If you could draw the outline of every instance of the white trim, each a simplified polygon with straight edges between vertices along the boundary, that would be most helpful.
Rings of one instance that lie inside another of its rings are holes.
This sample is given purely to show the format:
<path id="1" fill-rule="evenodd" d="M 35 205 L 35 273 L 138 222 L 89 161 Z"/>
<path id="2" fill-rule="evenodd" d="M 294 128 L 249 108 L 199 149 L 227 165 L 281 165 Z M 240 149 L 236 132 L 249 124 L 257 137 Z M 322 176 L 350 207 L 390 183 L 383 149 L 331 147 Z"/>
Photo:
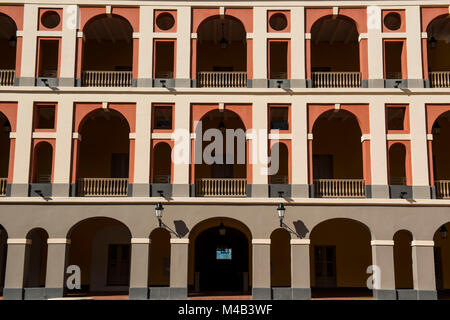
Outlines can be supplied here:
<path id="1" fill-rule="evenodd" d="M 136 133 L 134 132 L 130 132 L 129 135 L 129 139 L 131 140 L 135 140 L 136 138 Z"/>
<path id="2" fill-rule="evenodd" d="M 167 33 L 161 32 L 153 32 L 152 35 L 153 38 L 160 39 L 174 39 L 178 37 L 178 33 L 174 32 L 165 32 Z"/>
<path id="3" fill-rule="evenodd" d="M 427 134 L 427 140 L 429 141 L 433 141 L 434 137 L 433 139 L 433 134 Z"/>
<path id="4" fill-rule="evenodd" d="M 226 15 L 225 14 L 225 7 L 224 6 L 220 6 L 219 10 L 219 14 L 222 16 Z"/>
<path id="5" fill-rule="evenodd" d="M 21 30 L 17 30 L 16 33 L 16 37 L 23 37 L 23 31 Z"/>
<path id="6" fill-rule="evenodd" d="M 428 37 L 428 36 L 427 32 L 422 32 L 421 35 L 422 40 L 423 39 L 427 39 Z"/>
<path id="7" fill-rule="evenodd" d="M 411 242 L 411 246 L 414 247 L 434 247 L 434 241 L 430 240 L 414 240 Z"/>
<path id="8" fill-rule="evenodd" d="M 361 137 L 361 142 L 363 142 L 367 140 L 370 141 L 371 139 L 371 135 L 369 134 L 363 134 Z"/>
<path id="9" fill-rule="evenodd" d="M 16 139 L 17 137 L 17 136 L 16 132 L 10 132 L 10 139 Z"/>
<path id="10" fill-rule="evenodd" d="M 153 139 L 157 139 L 161 140 L 164 139 L 168 140 L 172 140 L 172 133 L 152 133 L 151 138 Z"/>
<path id="11" fill-rule="evenodd" d="M 307 140 L 313 140 L 313 134 L 312 133 L 308 133 L 307 136 Z"/>
<path id="12" fill-rule="evenodd" d="M 191 133 L 190 135 L 190 139 L 196 139 L 196 133 Z"/>
<path id="13" fill-rule="evenodd" d="M 78 31 L 77 34 L 77 38 L 83 38 L 84 36 L 83 32 L 82 31 Z"/>
<path id="14" fill-rule="evenodd" d="M 27 239 L 15 238 L 17 239 L 12 238 L 8 238 L 7 240 L 7 244 L 10 245 L 28 245 L 32 243 L 32 241 L 31 239 Z"/>
<path id="15" fill-rule="evenodd" d="M 268 33 L 267 36 L 268 39 L 288 39 L 292 38 L 292 34 L 290 33 Z"/>
<path id="16" fill-rule="evenodd" d="M 252 244 L 255 245 L 270 245 L 271 243 L 271 239 L 252 239 Z"/>
<path id="17" fill-rule="evenodd" d="M 254 34 L 252 33 L 247 33 L 246 35 L 246 39 L 253 39 L 254 38 Z"/>
<path id="18" fill-rule="evenodd" d="M 310 239 L 291 239 L 290 242 L 291 245 L 310 245 L 311 241 Z"/>
<path id="19" fill-rule="evenodd" d="M 363 39 L 368 39 L 368 33 L 361 33 L 358 38 L 358 42 L 359 42 Z"/>
<path id="20" fill-rule="evenodd" d="M 103 102 L 102 104 L 102 108 L 106 110 L 107 108 L 108 110 L 109 103 L 107 102 Z"/>
<path id="21" fill-rule="evenodd" d="M 35 139 L 56 139 L 57 135 L 57 133 L 55 132 L 33 132 L 32 134 L 32 138 Z"/>
<path id="22" fill-rule="evenodd" d="M 372 240 L 371 242 L 371 246 L 394 246 L 394 241 L 392 240 Z"/>
<path id="23" fill-rule="evenodd" d="M 338 6 L 334 6 L 333 9 L 333 16 L 335 16 L 339 15 L 339 7 Z"/>
<path id="24" fill-rule="evenodd" d="M 47 240 L 47 244 L 71 244 L 71 239 L 61 238 L 48 238 Z"/>
<path id="25" fill-rule="evenodd" d="M 107 15 L 111 15 L 112 13 L 112 6 L 110 5 L 106 5 L 106 13 Z"/>
<path id="26" fill-rule="evenodd" d="M 197 39 L 197 33 L 191 33 L 191 39 Z"/>
<path id="27" fill-rule="evenodd" d="M 170 243 L 173 244 L 189 244 L 189 239 L 187 238 L 172 238 L 171 240 L 170 238 Z"/>
<path id="28" fill-rule="evenodd" d="M 409 134 L 387 134 L 386 137 L 386 139 L 390 141 L 407 140 L 411 140 L 411 135 Z"/>
<path id="29" fill-rule="evenodd" d="M 305 33 L 305 39 L 307 40 L 311 40 L 311 33 Z"/>
<path id="30" fill-rule="evenodd" d="M 140 33 L 138 32 L 133 32 L 132 38 L 135 39 L 139 39 L 140 37 Z"/>
<path id="31" fill-rule="evenodd" d="M 405 32 L 390 32 L 388 33 L 382 33 L 382 38 L 385 39 L 394 39 L 405 40 L 407 37 L 407 33 Z"/>
<path id="32" fill-rule="evenodd" d="M 131 244 L 149 244 L 151 243 L 151 239 L 147 238 L 131 238 Z"/>
<path id="33" fill-rule="evenodd" d="M 292 140 L 292 134 L 290 133 L 280 133 L 276 134 L 269 134 L 269 140 Z"/>
<path id="34" fill-rule="evenodd" d="M 335 105 L 335 110 L 340 110 L 341 108 L 341 104 L 337 103 Z"/>
<path id="35" fill-rule="evenodd" d="M 81 134 L 77 132 L 73 132 L 72 137 L 74 139 L 76 139 L 80 141 L 82 140 L 82 138 Z"/>

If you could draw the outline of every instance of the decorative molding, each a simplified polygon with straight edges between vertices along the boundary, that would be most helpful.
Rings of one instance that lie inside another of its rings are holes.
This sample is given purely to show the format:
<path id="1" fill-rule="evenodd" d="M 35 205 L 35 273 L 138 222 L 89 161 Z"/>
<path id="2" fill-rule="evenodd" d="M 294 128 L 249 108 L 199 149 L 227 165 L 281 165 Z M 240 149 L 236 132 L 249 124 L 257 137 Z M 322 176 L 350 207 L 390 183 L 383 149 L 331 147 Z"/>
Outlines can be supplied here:
<path id="1" fill-rule="evenodd" d="M 164 140 L 172 140 L 172 133 L 152 133 L 151 137 L 153 138 L 151 139 Z"/>
<path id="2" fill-rule="evenodd" d="M 47 244 L 71 244 L 71 239 L 61 238 L 48 238 L 47 240 Z"/>
<path id="3" fill-rule="evenodd" d="M 75 132 L 72 134 L 72 138 L 75 139 L 76 139 L 80 141 L 82 140 L 81 134 L 77 132 Z"/>
<path id="4" fill-rule="evenodd" d="M 57 133 L 55 132 L 33 132 L 32 134 L 32 138 L 35 139 L 56 139 L 57 135 Z"/>
<path id="5" fill-rule="evenodd" d="M 191 33 L 191 39 L 197 39 L 197 33 Z"/>
<path id="6" fill-rule="evenodd" d="M 427 134 L 427 140 L 429 141 L 433 141 L 434 137 L 433 139 L 433 134 Z"/>
<path id="7" fill-rule="evenodd" d="M 369 134 L 363 134 L 361 137 L 361 142 L 363 142 L 367 140 L 370 141 L 371 139 L 371 135 Z"/>
<path id="8" fill-rule="evenodd" d="M 396 141 L 407 140 L 407 141 L 411 140 L 411 135 L 409 134 L 387 134 L 386 137 L 387 140 L 390 141 Z"/>
<path id="9" fill-rule="evenodd" d="M 151 239 L 147 238 L 131 238 L 131 244 L 149 244 L 151 243 Z"/>
<path id="10" fill-rule="evenodd" d="M 308 133 L 307 136 L 307 140 L 313 140 L 313 134 L 312 133 Z"/>
<path id="11" fill-rule="evenodd" d="M 421 35 L 422 40 L 423 39 L 427 39 L 428 37 L 428 36 L 427 32 L 422 32 Z"/>
<path id="12" fill-rule="evenodd" d="M 189 244 L 189 239 L 187 238 L 171 238 L 170 241 L 171 244 Z"/>
<path id="13" fill-rule="evenodd" d="M 271 239 L 252 239 L 252 244 L 255 245 L 270 245 L 271 243 Z"/>
<path id="14" fill-rule="evenodd" d="M 130 132 L 129 135 L 129 139 L 131 140 L 135 140 L 136 138 L 136 133 L 134 132 Z"/>
<path id="15" fill-rule="evenodd" d="M 310 245 L 311 241 L 310 239 L 291 239 L 290 242 L 291 245 Z"/>
<path id="16" fill-rule="evenodd" d="M 394 241 L 392 240 L 372 240 L 371 242 L 371 246 L 394 246 Z"/>
<path id="17" fill-rule="evenodd" d="M 311 38 L 311 33 L 305 33 L 305 38 L 306 40 L 310 40 Z"/>
<path id="18" fill-rule="evenodd" d="M 133 39 L 139 39 L 140 37 L 140 33 L 136 32 L 133 32 L 133 36 L 132 34 Z"/>
<path id="19" fill-rule="evenodd" d="M 17 137 L 17 136 L 16 132 L 10 132 L 10 138 L 12 139 L 16 139 Z"/>
<path id="20" fill-rule="evenodd" d="M 13 238 L 8 238 L 7 240 L 7 244 L 10 245 L 28 245 L 32 244 L 32 240 L 31 239 Z"/>
<path id="21" fill-rule="evenodd" d="M 430 240 L 414 240 L 411 242 L 411 246 L 414 247 L 434 247 L 434 241 Z"/>

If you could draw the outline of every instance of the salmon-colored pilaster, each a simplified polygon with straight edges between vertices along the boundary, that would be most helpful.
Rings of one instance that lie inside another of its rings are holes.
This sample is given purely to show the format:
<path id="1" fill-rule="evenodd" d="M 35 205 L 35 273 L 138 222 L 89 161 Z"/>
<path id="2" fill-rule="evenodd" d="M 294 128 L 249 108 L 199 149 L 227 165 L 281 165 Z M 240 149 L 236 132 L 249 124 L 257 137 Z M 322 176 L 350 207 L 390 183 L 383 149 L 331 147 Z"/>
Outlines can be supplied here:
<path id="1" fill-rule="evenodd" d="M 134 172 L 135 154 L 135 139 L 130 139 L 129 150 L 129 182 L 131 185 L 134 181 Z"/>
<path id="2" fill-rule="evenodd" d="M 368 74 L 368 39 L 361 39 L 360 44 L 359 42 L 360 58 L 360 69 L 361 75 L 364 80 L 368 79 L 369 75 Z"/>
<path id="3" fill-rule="evenodd" d="M 22 55 L 23 41 L 23 37 L 21 36 L 19 37 L 17 37 L 16 46 L 16 54 L 15 73 L 15 77 L 18 78 L 20 77 L 21 73 L 21 63 Z"/>
<path id="4" fill-rule="evenodd" d="M 191 42 L 191 52 L 192 50 L 191 59 L 191 77 L 192 79 L 196 79 L 196 75 L 197 71 L 196 67 L 197 53 L 197 39 L 192 39 Z"/>
<path id="5" fill-rule="evenodd" d="M 191 139 L 191 155 L 190 172 L 190 184 L 195 184 L 195 146 L 195 139 Z"/>
<path id="6" fill-rule="evenodd" d="M 252 79 L 253 77 L 253 39 L 247 39 L 247 77 L 248 79 Z"/>
<path id="7" fill-rule="evenodd" d="M 76 183 L 78 169 L 79 159 L 80 144 L 79 139 L 74 138 L 73 140 L 72 147 L 72 170 L 71 183 L 74 184 Z"/>
<path id="8" fill-rule="evenodd" d="M 313 183 L 313 141 L 312 139 L 308 139 L 308 160 L 309 164 L 308 168 L 309 176 L 309 184 L 312 185 Z"/>
<path id="9" fill-rule="evenodd" d="M 10 138 L 10 151 L 9 158 L 8 177 L 8 184 L 12 184 L 13 182 L 13 177 L 14 163 L 15 147 L 16 139 L 14 138 Z"/>
<path id="10" fill-rule="evenodd" d="M 138 38 L 134 38 L 133 41 L 133 60 L 132 75 L 133 79 L 137 79 L 138 78 L 139 60 L 139 40 Z"/>
<path id="11" fill-rule="evenodd" d="M 427 142 L 428 150 L 428 162 L 429 174 L 429 178 L 430 186 L 433 186 L 434 184 L 434 174 L 433 159 L 433 155 L 432 140 L 428 140 Z"/>
<path id="12" fill-rule="evenodd" d="M 76 73 L 75 71 L 76 78 L 80 79 L 82 76 L 83 48 L 83 39 L 82 37 L 78 37 L 77 39 L 76 50 Z"/>
<path id="13" fill-rule="evenodd" d="M 306 39 L 305 42 L 305 63 L 306 75 L 306 79 L 311 79 L 311 39 Z"/>
<path id="14" fill-rule="evenodd" d="M 428 43 L 427 38 L 423 38 L 422 41 L 422 55 L 423 75 L 423 79 L 427 79 L 429 78 L 428 67 Z"/>
<path id="15" fill-rule="evenodd" d="M 246 140 L 246 168 L 247 180 L 247 184 L 252 184 L 252 178 L 253 166 L 251 160 L 252 145 L 251 140 Z"/>
<path id="16" fill-rule="evenodd" d="M 371 184 L 371 168 L 370 164 L 371 160 L 370 153 L 370 140 L 364 140 L 362 143 L 363 164 L 363 175 L 365 183 L 366 186 Z"/>

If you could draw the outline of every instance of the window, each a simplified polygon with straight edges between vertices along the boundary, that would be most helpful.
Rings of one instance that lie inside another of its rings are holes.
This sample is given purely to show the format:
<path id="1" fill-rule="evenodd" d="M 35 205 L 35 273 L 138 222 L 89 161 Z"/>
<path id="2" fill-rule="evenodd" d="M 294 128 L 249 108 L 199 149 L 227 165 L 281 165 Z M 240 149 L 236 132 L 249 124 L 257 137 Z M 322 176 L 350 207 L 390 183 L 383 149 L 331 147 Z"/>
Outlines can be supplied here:
<path id="1" fill-rule="evenodd" d="M 175 24 L 175 19 L 171 13 L 167 12 L 162 12 L 164 13 L 159 14 L 156 19 L 156 24 L 158 27 L 160 29 L 164 31 L 170 30 Z"/>
<path id="2" fill-rule="evenodd" d="M 172 106 L 155 106 L 154 109 L 154 126 L 153 128 L 157 130 L 172 130 Z"/>
<path id="3" fill-rule="evenodd" d="M 55 106 L 53 105 L 38 105 L 40 106 L 36 106 L 36 111 L 35 115 L 36 115 L 35 129 L 55 129 Z"/>
<path id="4" fill-rule="evenodd" d="M 405 71 L 403 66 L 405 61 L 404 43 L 403 41 L 386 41 L 385 44 L 385 51 L 384 55 L 385 59 L 385 75 L 386 79 L 404 79 Z"/>
<path id="5" fill-rule="evenodd" d="M 281 31 L 287 28 L 288 24 L 287 18 L 286 18 L 285 14 L 281 13 L 276 13 L 272 15 L 269 20 L 269 24 L 272 29 L 276 31 Z"/>
<path id="6" fill-rule="evenodd" d="M 39 54 L 38 73 L 38 77 L 45 78 L 54 78 L 58 77 L 58 72 L 59 50 L 59 39 L 49 40 L 44 40 L 40 39 L 39 44 Z"/>
<path id="7" fill-rule="evenodd" d="M 130 268 L 130 257 L 131 249 L 129 244 L 110 244 L 108 248 L 108 257 L 107 280 L 107 286 L 128 286 L 129 282 Z"/>
<path id="8" fill-rule="evenodd" d="M 269 108 L 270 116 L 270 129 L 273 130 L 289 130 L 289 107 L 273 107 L 275 106 Z"/>
<path id="9" fill-rule="evenodd" d="M 175 43 L 172 41 L 156 41 L 155 46 L 155 73 L 154 77 L 158 79 L 158 78 L 167 79 L 174 78 L 174 51 Z"/>
<path id="10" fill-rule="evenodd" d="M 48 11 L 44 13 L 41 18 L 41 22 L 44 27 L 48 29 L 53 29 L 57 27 L 60 24 L 61 20 L 60 16 L 57 12 L 53 11 Z"/>
<path id="11" fill-rule="evenodd" d="M 387 110 L 387 126 L 388 130 L 404 130 L 405 117 L 406 109 L 405 107 L 388 107 Z"/>
<path id="12" fill-rule="evenodd" d="M 288 66 L 287 62 L 288 58 L 288 42 L 284 41 L 270 41 L 270 66 L 269 75 L 270 79 L 288 79 Z"/>

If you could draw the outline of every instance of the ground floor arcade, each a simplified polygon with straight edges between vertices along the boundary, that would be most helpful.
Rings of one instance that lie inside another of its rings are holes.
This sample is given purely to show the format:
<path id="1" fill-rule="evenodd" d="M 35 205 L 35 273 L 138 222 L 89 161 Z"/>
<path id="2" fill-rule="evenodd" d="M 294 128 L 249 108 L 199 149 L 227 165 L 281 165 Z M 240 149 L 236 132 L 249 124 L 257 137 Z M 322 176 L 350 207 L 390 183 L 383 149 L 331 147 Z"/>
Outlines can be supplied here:
<path id="1" fill-rule="evenodd" d="M 219 297 L 229 297 L 240 299 L 445 299 L 450 288 L 450 240 L 446 238 L 449 226 L 448 207 L 398 201 L 382 205 L 357 199 L 352 205 L 331 201 L 300 204 L 283 200 L 286 209 L 284 222 L 280 224 L 277 213 L 277 202 L 246 203 L 242 201 L 217 204 L 213 201 L 191 202 L 163 201 L 164 209 L 161 226 L 155 216 L 155 203 L 103 202 L 99 200 L 97 204 L 76 202 L 13 204 L 3 203 L 0 215 L 0 291 L 3 299 L 98 298 L 103 299 L 211 299 Z"/>

